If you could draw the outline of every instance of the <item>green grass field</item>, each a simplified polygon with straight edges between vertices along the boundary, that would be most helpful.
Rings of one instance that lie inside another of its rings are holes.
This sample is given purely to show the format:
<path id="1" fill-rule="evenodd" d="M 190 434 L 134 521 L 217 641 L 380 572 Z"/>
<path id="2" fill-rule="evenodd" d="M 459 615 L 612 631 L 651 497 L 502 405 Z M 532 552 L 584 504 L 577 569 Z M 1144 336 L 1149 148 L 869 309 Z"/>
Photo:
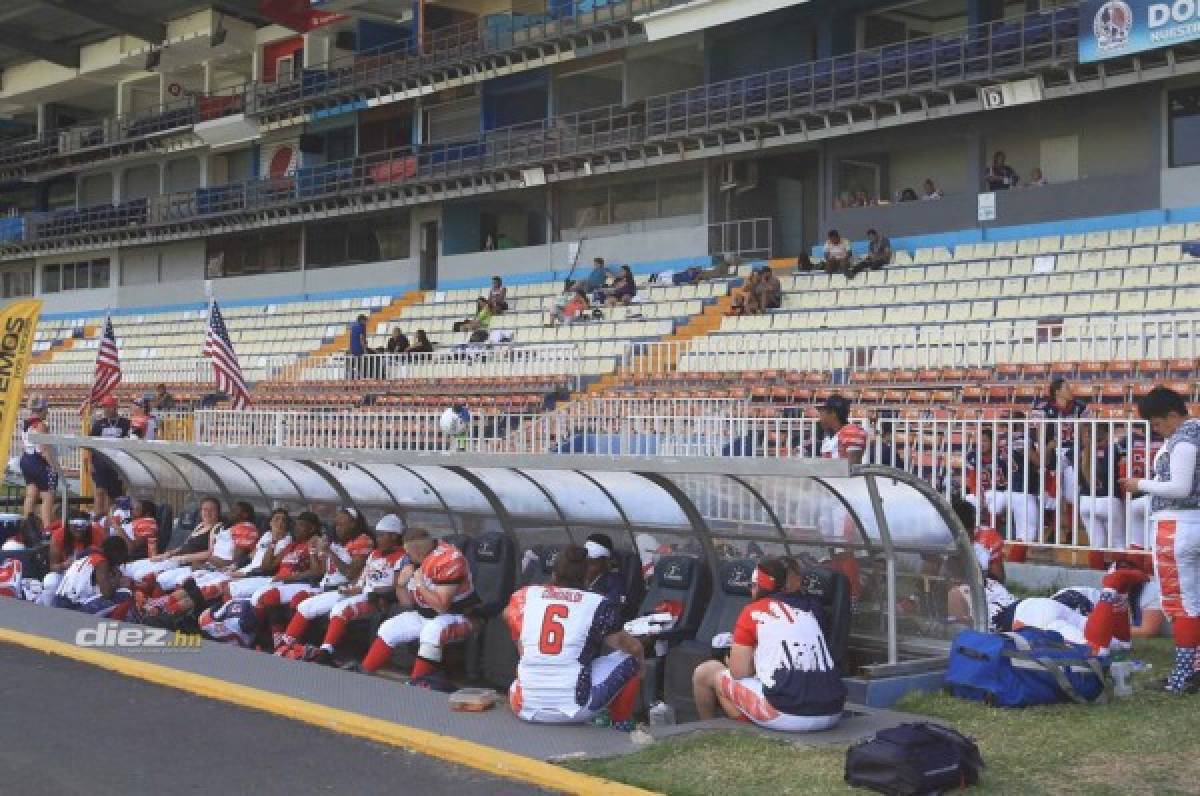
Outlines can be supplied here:
<path id="1" fill-rule="evenodd" d="M 977 740 L 987 766 L 980 792 L 1003 794 L 1084 794 L 1098 796 L 1122 794 L 1200 794 L 1200 734 L 1196 731 L 1200 710 L 1200 696 L 1174 697 L 1156 692 L 1155 681 L 1168 671 L 1172 647 L 1168 639 L 1138 643 L 1138 657 L 1153 663 L 1153 671 L 1137 677 L 1135 697 L 1096 707 L 1064 705 L 1018 710 L 993 709 L 940 694 L 911 695 L 895 707 L 904 711 L 926 715 L 953 726 Z M 815 794 L 860 793 L 841 784 L 845 747 L 807 747 L 767 738 L 736 733 L 709 733 L 652 745 L 628 757 L 571 763 L 572 768 L 667 794 L 756 794 Z"/>

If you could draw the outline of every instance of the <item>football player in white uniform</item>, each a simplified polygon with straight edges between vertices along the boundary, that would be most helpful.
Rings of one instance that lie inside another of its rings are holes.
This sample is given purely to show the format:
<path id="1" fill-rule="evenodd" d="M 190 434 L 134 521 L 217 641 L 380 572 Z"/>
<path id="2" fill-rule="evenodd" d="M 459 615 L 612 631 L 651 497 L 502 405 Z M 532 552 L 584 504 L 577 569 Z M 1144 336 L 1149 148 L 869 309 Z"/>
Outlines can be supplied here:
<path id="1" fill-rule="evenodd" d="M 583 547 L 569 546 L 557 556 L 551 585 L 526 587 L 514 594 L 504 614 L 521 656 L 516 679 L 510 689 L 510 703 L 515 713 L 525 721 L 551 723 L 585 723 L 607 706 L 615 730 L 633 730 L 632 714 L 643 668 L 642 644 L 621 629 L 620 607 L 603 595 L 587 591 L 588 553 Z"/>

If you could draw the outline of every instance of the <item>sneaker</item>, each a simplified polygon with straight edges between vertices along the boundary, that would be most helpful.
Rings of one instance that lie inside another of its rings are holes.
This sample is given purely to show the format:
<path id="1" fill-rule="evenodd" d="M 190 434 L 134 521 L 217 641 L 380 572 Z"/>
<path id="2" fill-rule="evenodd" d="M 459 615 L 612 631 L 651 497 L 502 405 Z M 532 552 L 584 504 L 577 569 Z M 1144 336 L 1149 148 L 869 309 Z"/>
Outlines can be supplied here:
<path id="1" fill-rule="evenodd" d="M 323 665 L 332 666 L 333 664 L 333 656 L 331 652 L 322 647 L 316 647 L 311 656 L 310 660 L 315 663 Z"/>
<path id="2" fill-rule="evenodd" d="M 611 722 L 611 729 L 619 732 L 628 733 L 632 733 L 636 728 L 636 722 L 632 719 L 621 721 L 615 721 Z"/>

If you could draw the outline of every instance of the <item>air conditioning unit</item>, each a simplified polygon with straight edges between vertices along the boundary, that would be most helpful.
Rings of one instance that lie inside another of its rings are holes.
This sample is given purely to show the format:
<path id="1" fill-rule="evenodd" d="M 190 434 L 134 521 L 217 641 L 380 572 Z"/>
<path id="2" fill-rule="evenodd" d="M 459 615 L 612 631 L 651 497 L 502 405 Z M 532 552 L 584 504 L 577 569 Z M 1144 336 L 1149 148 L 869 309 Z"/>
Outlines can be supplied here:
<path id="1" fill-rule="evenodd" d="M 1043 97 L 1042 84 L 1040 78 L 1031 78 L 1022 80 L 982 87 L 979 90 L 981 102 L 985 110 L 993 110 L 1040 101 Z"/>

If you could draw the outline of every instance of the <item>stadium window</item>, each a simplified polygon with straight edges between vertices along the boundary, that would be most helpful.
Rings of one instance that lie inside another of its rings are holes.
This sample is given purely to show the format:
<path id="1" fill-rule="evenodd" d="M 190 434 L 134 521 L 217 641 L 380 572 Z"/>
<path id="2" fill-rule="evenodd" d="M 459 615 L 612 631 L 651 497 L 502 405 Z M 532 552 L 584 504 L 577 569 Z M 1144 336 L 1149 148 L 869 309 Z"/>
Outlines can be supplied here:
<path id="1" fill-rule="evenodd" d="M 612 190 L 612 211 L 614 223 L 624 223 L 640 221 L 657 217 L 657 186 L 655 180 L 649 180 L 614 186 Z"/>
<path id="2" fill-rule="evenodd" d="M 91 262 L 90 284 L 93 289 L 109 287 L 110 281 L 110 268 L 109 259 L 98 259 Z"/>
<path id="3" fill-rule="evenodd" d="M 703 213 L 703 177 L 701 173 L 664 178 L 659 181 L 659 217 L 666 218 L 687 215 L 697 215 Z"/>
<path id="4" fill-rule="evenodd" d="M 605 187 L 594 187 L 562 194 L 561 218 L 564 227 L 578 229 L 606 225 L 610 223 L 609 204 L 609 189 Z"/>
<path id="5" fill-rule="evenodd" d="M 12 298 L 33 295 L 33 267 L 25 267 L 3 272 L 0 282 L 0 298 Z"/>
<path id="6" fill-rule="evenodd" d="M 1168 96 L 1169 164 L 1171 168 L 1200 165 L 1200 86 L 1170 92 Z"/>
<path id="7" fill-rule="evenodd" d="M 60 265 L 48 265 L 43 267 L 42 282 L 42 293 L 57 293 L 60 289 Z"/>

